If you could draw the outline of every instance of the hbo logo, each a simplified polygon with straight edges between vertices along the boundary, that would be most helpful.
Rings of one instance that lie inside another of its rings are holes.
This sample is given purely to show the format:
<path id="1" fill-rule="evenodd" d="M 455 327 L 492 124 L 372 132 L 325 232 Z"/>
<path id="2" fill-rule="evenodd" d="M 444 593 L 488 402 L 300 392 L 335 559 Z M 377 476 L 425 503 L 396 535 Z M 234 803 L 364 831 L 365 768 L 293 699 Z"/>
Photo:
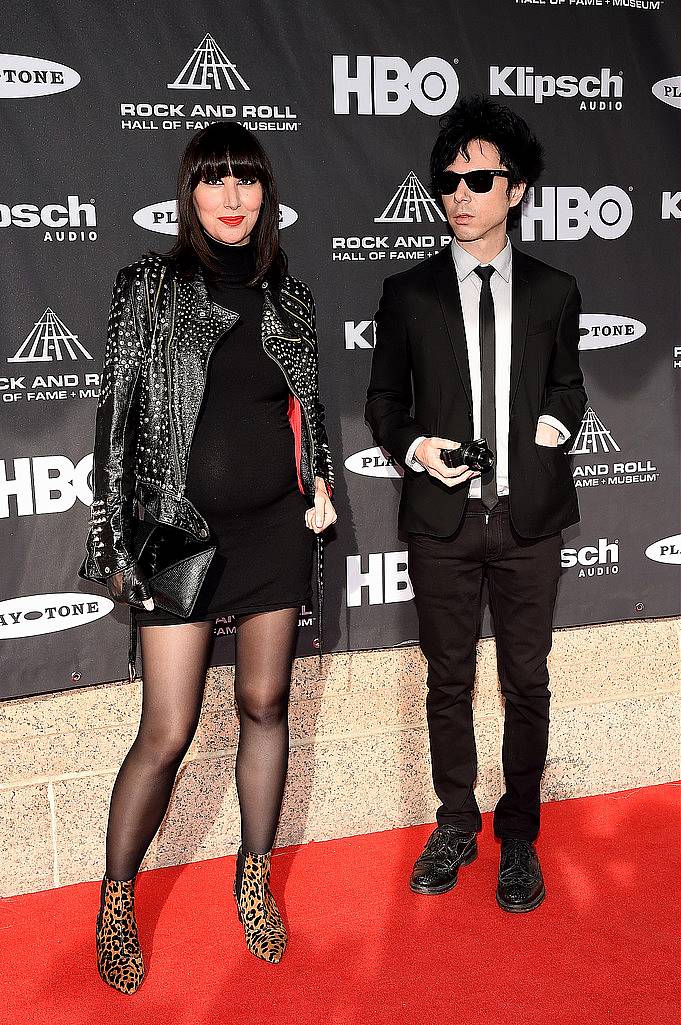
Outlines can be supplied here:
<path id="1" fill-rule="evenodd" d="M 453 67 L 444 59 L 437 57 L 425 57 L 412 68 L 402 57 L 357 56 L 354 75 L 350 73 L 349 56 L 333 55 L 334 114 L 350 114 L 350 96 L 356 96 L 357 114 L 400 115 L 406 112 L 413 103 L 423 114 L 440 115 L 449 110 L 456 100 L 459 88 L 458 77 Z"/>
<path id="2" fill-rule="evenodd" d="M 523 205 L 521 224 L 521 236 L 523 240 L 534 241 L 536 237 L 536 229 L 539 225 L 539 238 L 543 240 L 580 240 L 591 230 L 602 239 L 612 240 L 621 237 L 630 226 L 633 216 L 633 207 L 628 194 L 621 188 L 611 185 L 600 188 L 592 196 L 582 187 L 541 187 L 541 199 L 537 200 L 537 189 L 529 189 L 527 201 Z"/>
<path id="3" fill-rule="evenodd" d="M 16 514 L 20 516 L 56 513 L 69 510 L 79 498 L 86 507 L 92 503 L 93 497 L 90 483 L 93 461 L 93 457 L 91 453 L 75 464 L 65 456 L 57 455 L 28 458 L 23 457 L 12 460 L 0 460 L 0 519 L 11 516 L 10 496 L 16 503 Z"/>

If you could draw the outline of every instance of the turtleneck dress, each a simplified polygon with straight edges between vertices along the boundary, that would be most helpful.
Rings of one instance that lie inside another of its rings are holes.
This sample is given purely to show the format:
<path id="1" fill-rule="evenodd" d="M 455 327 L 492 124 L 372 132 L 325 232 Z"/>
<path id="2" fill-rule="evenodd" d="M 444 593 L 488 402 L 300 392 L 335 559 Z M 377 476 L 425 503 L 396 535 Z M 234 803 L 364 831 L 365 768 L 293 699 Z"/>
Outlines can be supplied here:
<path id="1" fill-rule="evenodd" d="M 299 606 L 311 602 L 311 581 L 315 534 L 305 526 L 304 515 L 308 505 L 298 486 L 293 432 L 288 417 L 289 390 L 281 369 L 262 347 L 261 324 L 264 299 L 262 286 L 246 286 L 255 269 L 254 246 L 226 246 L 208 237 L 208 242 L 222 269 L 218 279 L 205 278 L 210 301 L 239 314 L 238 322 L 221 336 L 209 359 L 205 390 L 190 449 L 185 495 L 208 522 L 212 542 L 218 546 L 190 617 L 184 620 L 158 607 L 151 612 L 137 611 L 139 625 L 169 625 Z"/>

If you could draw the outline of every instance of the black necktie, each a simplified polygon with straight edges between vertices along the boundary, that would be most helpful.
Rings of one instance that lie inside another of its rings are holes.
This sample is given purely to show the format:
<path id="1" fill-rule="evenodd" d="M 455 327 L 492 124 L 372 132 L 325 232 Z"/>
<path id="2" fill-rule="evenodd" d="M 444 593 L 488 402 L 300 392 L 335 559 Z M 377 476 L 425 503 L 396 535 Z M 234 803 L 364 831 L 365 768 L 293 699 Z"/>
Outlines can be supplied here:
<path id="1" fill-rule="evenodd" d="M 496 454 L 495 368 L 495 313 L 490 281 L 494 269 L 491 265 L 479 266 L 474 269 L 482 282 L 479 306 L 479 339 L 481 359 L 481 432 L 491 450 Z M 481 495 L 483 504 L 487 510 L 491 510 L 498 502 L 496 483 L 496 472 L 494 468 L 481 476 Z"/>

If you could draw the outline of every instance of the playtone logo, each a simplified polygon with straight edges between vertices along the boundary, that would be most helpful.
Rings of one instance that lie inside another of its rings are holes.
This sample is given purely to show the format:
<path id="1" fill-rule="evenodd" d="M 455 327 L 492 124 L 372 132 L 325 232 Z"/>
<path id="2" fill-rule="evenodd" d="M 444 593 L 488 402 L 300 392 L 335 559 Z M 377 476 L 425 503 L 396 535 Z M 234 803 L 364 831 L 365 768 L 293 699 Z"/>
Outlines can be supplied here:
<path id="1" fill-rule="evenodd" d="M 662 563 L 681 565 L 681 534 L 671 536 L 661 539 L 653 543 L 646 548 L 645 553 L 646 557 L 654 561 Z"/>
<path id="2" fill-rule="evenodd" d="M 377 115 L 398 116 L 404 113 L 413 105 L 424 114 L 434 116 L 444 114 L 456 101 L 459 89 L 458 75 L 449 62 L 439 57 L 426 57 L 418 61 L 412 69 L 404 58 L 397 56 L 356 56 L 352 69 L 349 55 L 332 55 L 334 114 L 351 114 L 351 97 L 353 97 L 358 115 Z"/>
<path id="3" fill-rule="evenodd" d="M 8 54 L 0 54 L 0 98 L 21 98 L 46 95 L 67 91 L 78 85 L 81 79 L 76 71 L 64 65 L 37 57 Z"/>
<path id="4" fill-rule="evenodd" d="M 608 185 L 600 188 L 591 196 L 583 187 L 542 187 L 540 191 L 541 200 L 537 198 L 537 188 L 528 189 L 528 200 L 522 204 L 521 237 L 524 241 L 535 241 L 537 224 L 540 239 L 546 241 L 564 240 L 569 241 L 583 239 L 591 229 L 601 239 L 612 240 L 621 237 L 628 230 L 633 218 L 633 206 L 627 193 L 618 186 Z"/>
<path id="5" fill-rule="evenodd" d="M 561 75 L 557 76 L 536 74 L 533 66 L 491 66 L 489 77 L 489 91 L 491 96 L 509 96 L 531 98 L 535 104 L 542 104 L 545 99 L 554 97 L 569 98 L 581 97 L 579 110 L 622 110 L 623 78 L 621 73 L 613 74 L 610 68 L 601 68 L 599 73 L 580 77 L 573 75 Z"/>
<path id="6" fill-rule="evenodd" d="M 138 226 L 155 232 L 170 235 L 177 235 L 178 227 L 176 200 L 171 200 L 152 204 L 135 212 L 132 219 Z M 284 229 L 297 221 L 298 215 L 296 211 L 280 203 L 279 210 L 279 228 Z"/>
<path id="7" fill-rule="evenodd" d="M 69 458 L 61 455 L 26 457 L 0 461 L 0 518 L 65 512 L 72 508 L 78 498 L 88 508 L 93 500 L 91 481 L 93 457 L 91 452 L 74 465 Z M 10 509 L 10 497 L 14 499 Z"/>
<path id="8" fill-rule="evenodd" d="M 601 349 L 619 346 L 635 340 L 645 335 L 647 329 L 645 324 L 637 320 L 622 316 L 603 314 L 581 314 L 580 319 L 580 334 L 579 349 L 583 351 Z"/>
<path id="9" fill-rule="evenodd" d="M 656 98 L 665 103 L 673 107 L 681 108 L 681 76 L 674 76 L 659 81 L 654 84 L 651 91 Z"/>
<path id="10" fill-rule="evenodd" d="M 402 468 L 397 465 L 389 454 L 379 446 L 356 453 L 346 459 L 344 465 L 349 471 L 362 475 L 383 478 L 401 478 L 403 474 Z"/>
<path id="11" fill-rule="evenodd" d="M 408 552 L 371 553 L 368 557 L 368 571 L 362 571 L 362 555 L 347 556 L 346 561 L 346 590 L 348 607 L 361 607 L 366 596 L 369 605 L 401 602 L 411 600 L 414 595 L 408 573 Z"/>
<path id="12" fill-rule="evenodd" d="M 32 636 L 51 633 L 86 625 L 107 615 L 114 607 L 114 602 L 107 597 L 77 592 L 58 593 L 23 596 L 0 601 L 0 641 L 9 638 Z"/>

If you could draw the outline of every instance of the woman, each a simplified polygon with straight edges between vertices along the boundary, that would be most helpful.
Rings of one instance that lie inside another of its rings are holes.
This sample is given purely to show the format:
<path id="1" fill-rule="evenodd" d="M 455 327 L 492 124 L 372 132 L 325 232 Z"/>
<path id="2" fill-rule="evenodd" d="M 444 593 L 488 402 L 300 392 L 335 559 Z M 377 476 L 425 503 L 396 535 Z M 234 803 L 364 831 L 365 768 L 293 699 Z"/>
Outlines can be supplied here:
<path id="1" fill-rule="evenodd" d="M 242 821 L 234 893 L 249 950 L 266 961 L 279 962 L 288 939 L 269 885 L 270 855 L 277 827 L 288 762 L 288 697 L 300 606 L 310 600 L 314 538 L 337 519 L 330 499 L 333 475 L 318 386 L 314 299 L 306 285 L 287 274 L 287 262 L 278 240 L 278 195 L 269 159 L 254 136 L 236 122 L 218 122 L 195 134 L 182 157 L 178 182 L 178 239 L 168 256 L 149 256 L 120 272 L 114 290 L 96 422 L 92 519 L 82 576 L 107 584 L 111 596 L 130 605 L 133 641 L 139 624 L 142 655 L 143 699 L 140 729 L 113 787 L 106 843 L 106 864 L 97 929 L 98 968 L 104 981 L 123 992 L 135 992 L 145 975 L 134 912 L 134 878 L 166 811 L 177 770 L 191 742 L 199 717 L 216 616 L 232 614 L 236 622 L 235 698 L 241 722 L 235 773 Z M 154 603 L 135 540 L 140 520 L 191 543 L 209 542 L 215 550 L 189 616 L 174 615 Z"/>

